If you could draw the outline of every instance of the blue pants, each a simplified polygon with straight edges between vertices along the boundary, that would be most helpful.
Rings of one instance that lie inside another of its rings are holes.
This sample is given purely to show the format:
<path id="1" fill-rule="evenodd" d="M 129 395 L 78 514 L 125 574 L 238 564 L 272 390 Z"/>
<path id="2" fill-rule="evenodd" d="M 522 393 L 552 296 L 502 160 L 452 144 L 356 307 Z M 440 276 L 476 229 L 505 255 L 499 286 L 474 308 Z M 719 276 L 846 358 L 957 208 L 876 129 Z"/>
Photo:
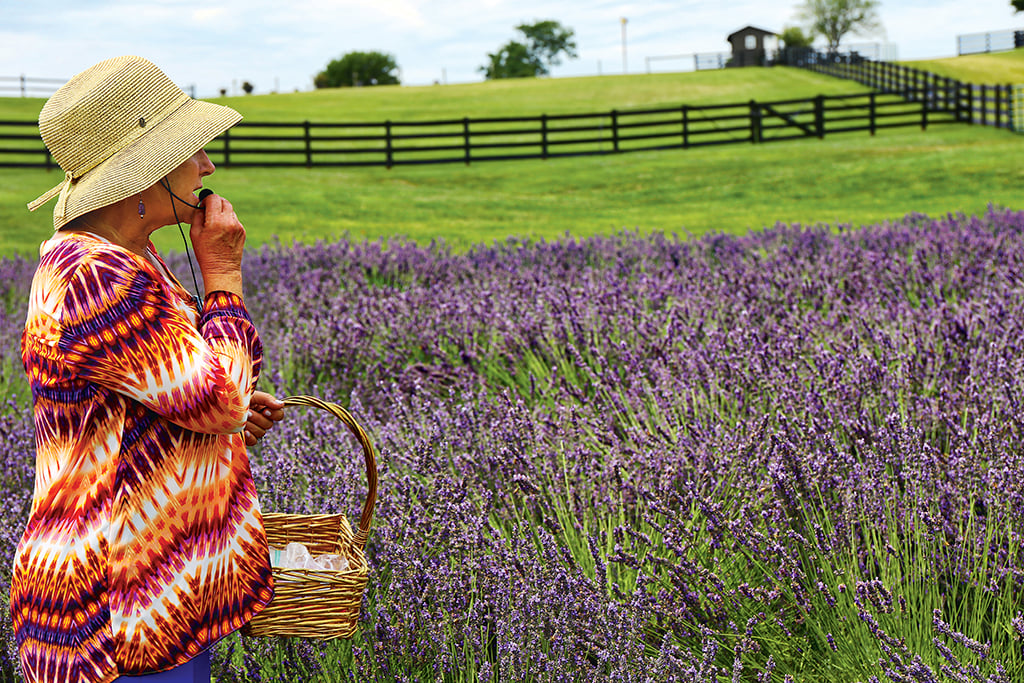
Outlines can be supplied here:
<path id="1" fill-rule="evenodd" d="M 210 654 L 208 649 L 188 662 L 166 671 L 138 676 L 122 676 L 116 679 L 114 683 L 211 683 L 211 671 Z"/>

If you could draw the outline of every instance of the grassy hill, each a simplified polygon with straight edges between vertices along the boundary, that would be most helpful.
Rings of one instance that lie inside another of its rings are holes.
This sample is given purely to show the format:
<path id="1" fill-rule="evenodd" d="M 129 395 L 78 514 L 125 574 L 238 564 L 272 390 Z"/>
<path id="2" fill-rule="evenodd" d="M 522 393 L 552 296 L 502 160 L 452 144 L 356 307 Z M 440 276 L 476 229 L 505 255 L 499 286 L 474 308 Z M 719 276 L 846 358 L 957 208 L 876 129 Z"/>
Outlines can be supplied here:
<path id="1" fill-rule="evenodd" d="M 235 108 L 252 121 L 309 121 L 320 122 L 355 121 L 409 121 L 451 118 L 601 112 L 617 109 L 642 108 L 687 104 L 715 104 L 845 93 L 863 91 L 862 87 L 796 68 L 737 69 L 668 74 L 649 74 L 549 79 L 515 79 L 442 86 L 390 86 L 336 89 L 271 96 L 220 98 L 213 101 Z"/>
<path id="2" fill-rule="evenodd" d="M 978 84 L 1024 84 L 1024 47 L 1010 51 L 986 54 L 970 55 L 934 60 L 901 62 L 902 64 L 966 82 Z"/>
<path id="3" fill-rule="evenodd" d="M 1024 209 L 1024 170 L 1015 161 L 1024 151 L 1024 135 L 960 124 L 866 134 L 848 134 L 814 140 L 557 160 L 382 169 L 220 169 L 206 184 L 233 201 L 247 226 L 252 246 L 273 239 L 308 241 L 347 234 L 355 238 L 405 236 L 421 241 L 440 238 L 460 246 L 517 236 L 548 239 L 568 233 L 581 236 L 625 229 L 672 232 L 743 232 L 780 222 L 865 224 L 916 213 L 981 213 L 989 203 Z M 221 99 L 253 121 L 424 120 L 451 117 L 599 111 L 620 108 L 780 99 L 864 91 L 854 83 L 786 67 L 589 78 L 523 80 L 447 86 L 367 88 Z M 0 169 L 0 248 L 5 253 L 33 251 L 50 230 L 50 206 L 30 215 L 23 206 L 61 179 L 55 171 Z M 42 100 L 0 99 L 0 119 L 35 117 Z M 1010 57 L 983 54 L 964 63 L 999 64 L 1020 59 L 1017 51 Z M 161 231 L 158 244 L 173 249 L 181 242 L 174 229 Z"/>

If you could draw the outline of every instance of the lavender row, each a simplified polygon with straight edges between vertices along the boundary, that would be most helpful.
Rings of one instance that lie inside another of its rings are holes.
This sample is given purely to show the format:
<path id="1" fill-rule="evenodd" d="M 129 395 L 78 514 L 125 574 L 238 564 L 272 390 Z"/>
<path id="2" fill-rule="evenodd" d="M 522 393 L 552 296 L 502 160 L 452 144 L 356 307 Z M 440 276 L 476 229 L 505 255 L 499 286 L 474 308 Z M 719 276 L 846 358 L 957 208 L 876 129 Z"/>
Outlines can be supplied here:
<path id="1" fill-rule="evenodd" d="M 1020 315 L 1024 214 L 994 209 L 982 217 L 908 218 L 863 229 L 783 226 L 741 237 L 638 235 L 536 242 L 512 240 L 463 253 L 399 242 L 269 246 L 247 256 L 248 301 L 268 352 L 263 387 L 279 394 L 310 393 L 347 404 L 371 433 L 380 453 L 381 492 L 368 548 L 373 572 L 360 633 L 348 644 L 280 643 L 234 638 L 219 648 L 216 663 L 221 680 L 409 680 L 423 678 L 453 680 L 1009 680 L 1024 673 L 1019 605 L 1021 520 Z M 265 510 L 356 513 L 365 494 L 359 452 L 340 424 L 301 412 L 268 437 L 253 458 Z M 32 484 L 25 408 L 11 404 L 0 429 L 13 443 L 4 482 L 10 493 L 4 528 L 17 529 Z M 30 267 L 6 262 L 2 372 L 16 373 L 19 302 Z M 13 551 L 14 531 L 0 540 L 5 558 Z"/>

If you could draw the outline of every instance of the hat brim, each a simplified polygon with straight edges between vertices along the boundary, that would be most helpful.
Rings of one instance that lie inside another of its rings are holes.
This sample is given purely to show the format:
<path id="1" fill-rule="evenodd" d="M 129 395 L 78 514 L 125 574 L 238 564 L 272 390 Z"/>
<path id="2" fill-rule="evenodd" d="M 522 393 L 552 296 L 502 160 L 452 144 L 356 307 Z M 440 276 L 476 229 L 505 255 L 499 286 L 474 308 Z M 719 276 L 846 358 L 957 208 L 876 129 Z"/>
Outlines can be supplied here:
<path id="1" fill-rule="evenodd" d="M 189 98 L 179 107 L 130 145 L 105 160 L 75 181 L 67 196 L 63 218 L 54 214 L 54 230 L 59 229 L 76 218 L 99 208 L 113 204 L 149 188 L 243 118 L 240 113 L 228 107 Z"/>

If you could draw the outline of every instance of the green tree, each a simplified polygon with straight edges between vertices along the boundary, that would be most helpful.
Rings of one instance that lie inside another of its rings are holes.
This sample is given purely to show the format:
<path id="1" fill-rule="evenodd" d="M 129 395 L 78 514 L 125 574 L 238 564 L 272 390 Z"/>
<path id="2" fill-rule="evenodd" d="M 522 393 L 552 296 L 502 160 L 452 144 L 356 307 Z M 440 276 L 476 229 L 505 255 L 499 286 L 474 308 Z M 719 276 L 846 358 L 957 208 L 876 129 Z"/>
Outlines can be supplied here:
<path id="1" fill-rule="evenodd" d="M 807 48 L 812 46 L 813 40 L 813 35 L 806 34 L 800 27 L 786 26 L 778 36 L 786 48 Z"/>
<path id="2" fill-rule="evenodd" d="M 392 55 L 375 51 L 367 52 L 354 51 L 345 54 L 340 59 L 332 60 L 314 79 L 315 88 L 348 87 L 364 85 L 396 85 L 401 82 L 395 73 L 399 68 Z"/>
<path id="3" fill-rule="evenodd" d="M 812 36 L 820 35 L 826 39 L 829 53 L 836 51 L 843 37 L 849 34 L 868 34 L 880 30 L 882 26 L 877 10 L 879 4 L 878 0 L 806 0 L 797 7 L 798 17 L 807 23 Z"/>
<path id="4" fill-rule="evenodd" d="M 531 77 L 537 76 L 543 67 L 533 60 L 525 44 L 515 41 L 510 41 L 495 53 L 488 53 L 489 64 L 481 67 L 486 79 L 516 78 Z"/>
<path id="5" fill-rule="evenodd" d="M 546 20 L 528 24 L 521 24 L 515 28 L 522 34 L 522 40 L 511 40 L 494 53 L 488 53 L 489 63 L 479 68 L 487 79 L 529 77 L 548 75 L 552 67 L 559 65 L 563 54 L 571 59 L 577 57 L 576 46 L 573 29 L 562 26 L 559 22 L 552 20 Z"/>
<path id="6" fill-rule="evenodd" d="M 1016 12 L 1020 12 L 1024 11 L 1024 0 L 1011 0 L 1011 4 L 1014 8 Z"/>

